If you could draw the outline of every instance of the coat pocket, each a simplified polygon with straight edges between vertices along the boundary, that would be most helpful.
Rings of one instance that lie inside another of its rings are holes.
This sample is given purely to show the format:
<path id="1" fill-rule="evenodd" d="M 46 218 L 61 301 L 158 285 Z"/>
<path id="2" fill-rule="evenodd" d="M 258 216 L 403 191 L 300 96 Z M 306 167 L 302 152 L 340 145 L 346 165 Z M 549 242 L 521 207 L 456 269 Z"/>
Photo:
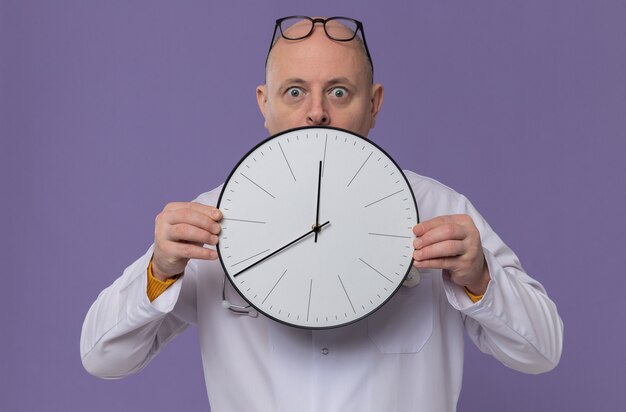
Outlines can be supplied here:
<path id="1" fill-rule="evenodd" d="M 433 331 L 434 304 L 433 299 L 433 284 L 432 273 L 423 270 L 420 283 L 413 288 L 401 287 L 389 301 L 367 319 L 368 333 L 369 337 L 382 353 L 395 354 L 401 354 L 416 353 L 420 351 L 429 339 Z"/>

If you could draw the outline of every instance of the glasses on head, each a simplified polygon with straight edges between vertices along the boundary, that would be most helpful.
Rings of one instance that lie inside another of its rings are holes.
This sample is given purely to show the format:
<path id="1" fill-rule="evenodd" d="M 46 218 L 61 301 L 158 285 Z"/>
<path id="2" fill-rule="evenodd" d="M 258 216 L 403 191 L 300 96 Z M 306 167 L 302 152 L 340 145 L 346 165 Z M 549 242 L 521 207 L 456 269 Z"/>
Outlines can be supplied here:
<path id="1" fill-rule="evenodd" d="M 360 31 L 360 36 L 357 41 L 361 41 L 373 73 L 373 63 L 365 38 L 363 24 L 359 21 L 348 17 L 313 18 L 305 16 L 290 16 L 277 19 L 266 59 L 266 66 L 269 54 L 277 39 L 277 31 L 285 40 L 300 40 L 309 37 L 313 32 L 315 24 L 319 23 L 323 25 L 324 31 L 327 37 L 335 41 L 344 42 L 355 40 Z"/>

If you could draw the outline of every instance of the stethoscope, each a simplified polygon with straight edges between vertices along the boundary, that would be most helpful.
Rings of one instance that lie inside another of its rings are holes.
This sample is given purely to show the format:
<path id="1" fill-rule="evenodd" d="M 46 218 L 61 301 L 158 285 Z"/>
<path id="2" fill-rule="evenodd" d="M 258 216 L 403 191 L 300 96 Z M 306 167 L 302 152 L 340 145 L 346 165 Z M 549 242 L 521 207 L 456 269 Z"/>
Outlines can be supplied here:
<path id="1" fill-rule="evenodd" d="M 249 305 L 246 306 L 236 305 L 230 302 L 226 297 L 226 276 L 225 274 L 223 279 L 222 296 L 222 306 L 230 311 L 235 314 L 242 315 L 247 315 L 254 318 L 258 317 L 258 311 Z"/>

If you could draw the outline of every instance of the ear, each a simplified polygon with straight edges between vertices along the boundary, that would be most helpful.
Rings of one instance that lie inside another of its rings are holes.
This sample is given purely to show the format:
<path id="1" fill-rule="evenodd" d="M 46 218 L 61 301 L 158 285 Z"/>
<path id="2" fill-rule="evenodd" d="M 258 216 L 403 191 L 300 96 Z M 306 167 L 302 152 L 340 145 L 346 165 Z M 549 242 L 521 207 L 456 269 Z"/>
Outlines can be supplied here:
<path id="1" fill-rule="evenodd" d="M 257 103 L 262 114 L 264 118 L 264 127 L 267 128 L 267 118 L 266 114 L 267 106 L 267 87 L 265 84 L 257 86 L 256 91 Z"/>
<path id="2" fill-rule="evenodd" d="M 376 83 L 371 86 L 372 88 L 370 104 L 371 106 L 371 123 L 370 128 L 374 128 L 377 116 L 382 106 L 384 95 L 384 87 L 380 84 Z"/>

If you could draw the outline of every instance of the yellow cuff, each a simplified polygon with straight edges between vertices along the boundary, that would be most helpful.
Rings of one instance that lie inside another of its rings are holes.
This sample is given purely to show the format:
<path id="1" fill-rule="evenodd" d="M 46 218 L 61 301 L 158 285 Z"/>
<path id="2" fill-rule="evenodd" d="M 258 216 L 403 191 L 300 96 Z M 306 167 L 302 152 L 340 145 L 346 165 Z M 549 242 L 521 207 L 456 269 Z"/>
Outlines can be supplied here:
<path id="1" fill-rule="evenodd" d="M 464 289 L 466 293 L 472 302 L 475 303 L 479 301 L 483 298 L 484 294 L 480 295 L 475 295 L 469 291 L 465 286 Z"/>
<path id="2" fill-rule="evenodd" d="M 177 275 L 166 280 L 162 281 L 154 277 L 152 271 L 152 261 L 151 259 L 149 265 L 147 269 L 147 295 L 150 301 L 152 302 L 173 284 L 182 274 Z"/>

